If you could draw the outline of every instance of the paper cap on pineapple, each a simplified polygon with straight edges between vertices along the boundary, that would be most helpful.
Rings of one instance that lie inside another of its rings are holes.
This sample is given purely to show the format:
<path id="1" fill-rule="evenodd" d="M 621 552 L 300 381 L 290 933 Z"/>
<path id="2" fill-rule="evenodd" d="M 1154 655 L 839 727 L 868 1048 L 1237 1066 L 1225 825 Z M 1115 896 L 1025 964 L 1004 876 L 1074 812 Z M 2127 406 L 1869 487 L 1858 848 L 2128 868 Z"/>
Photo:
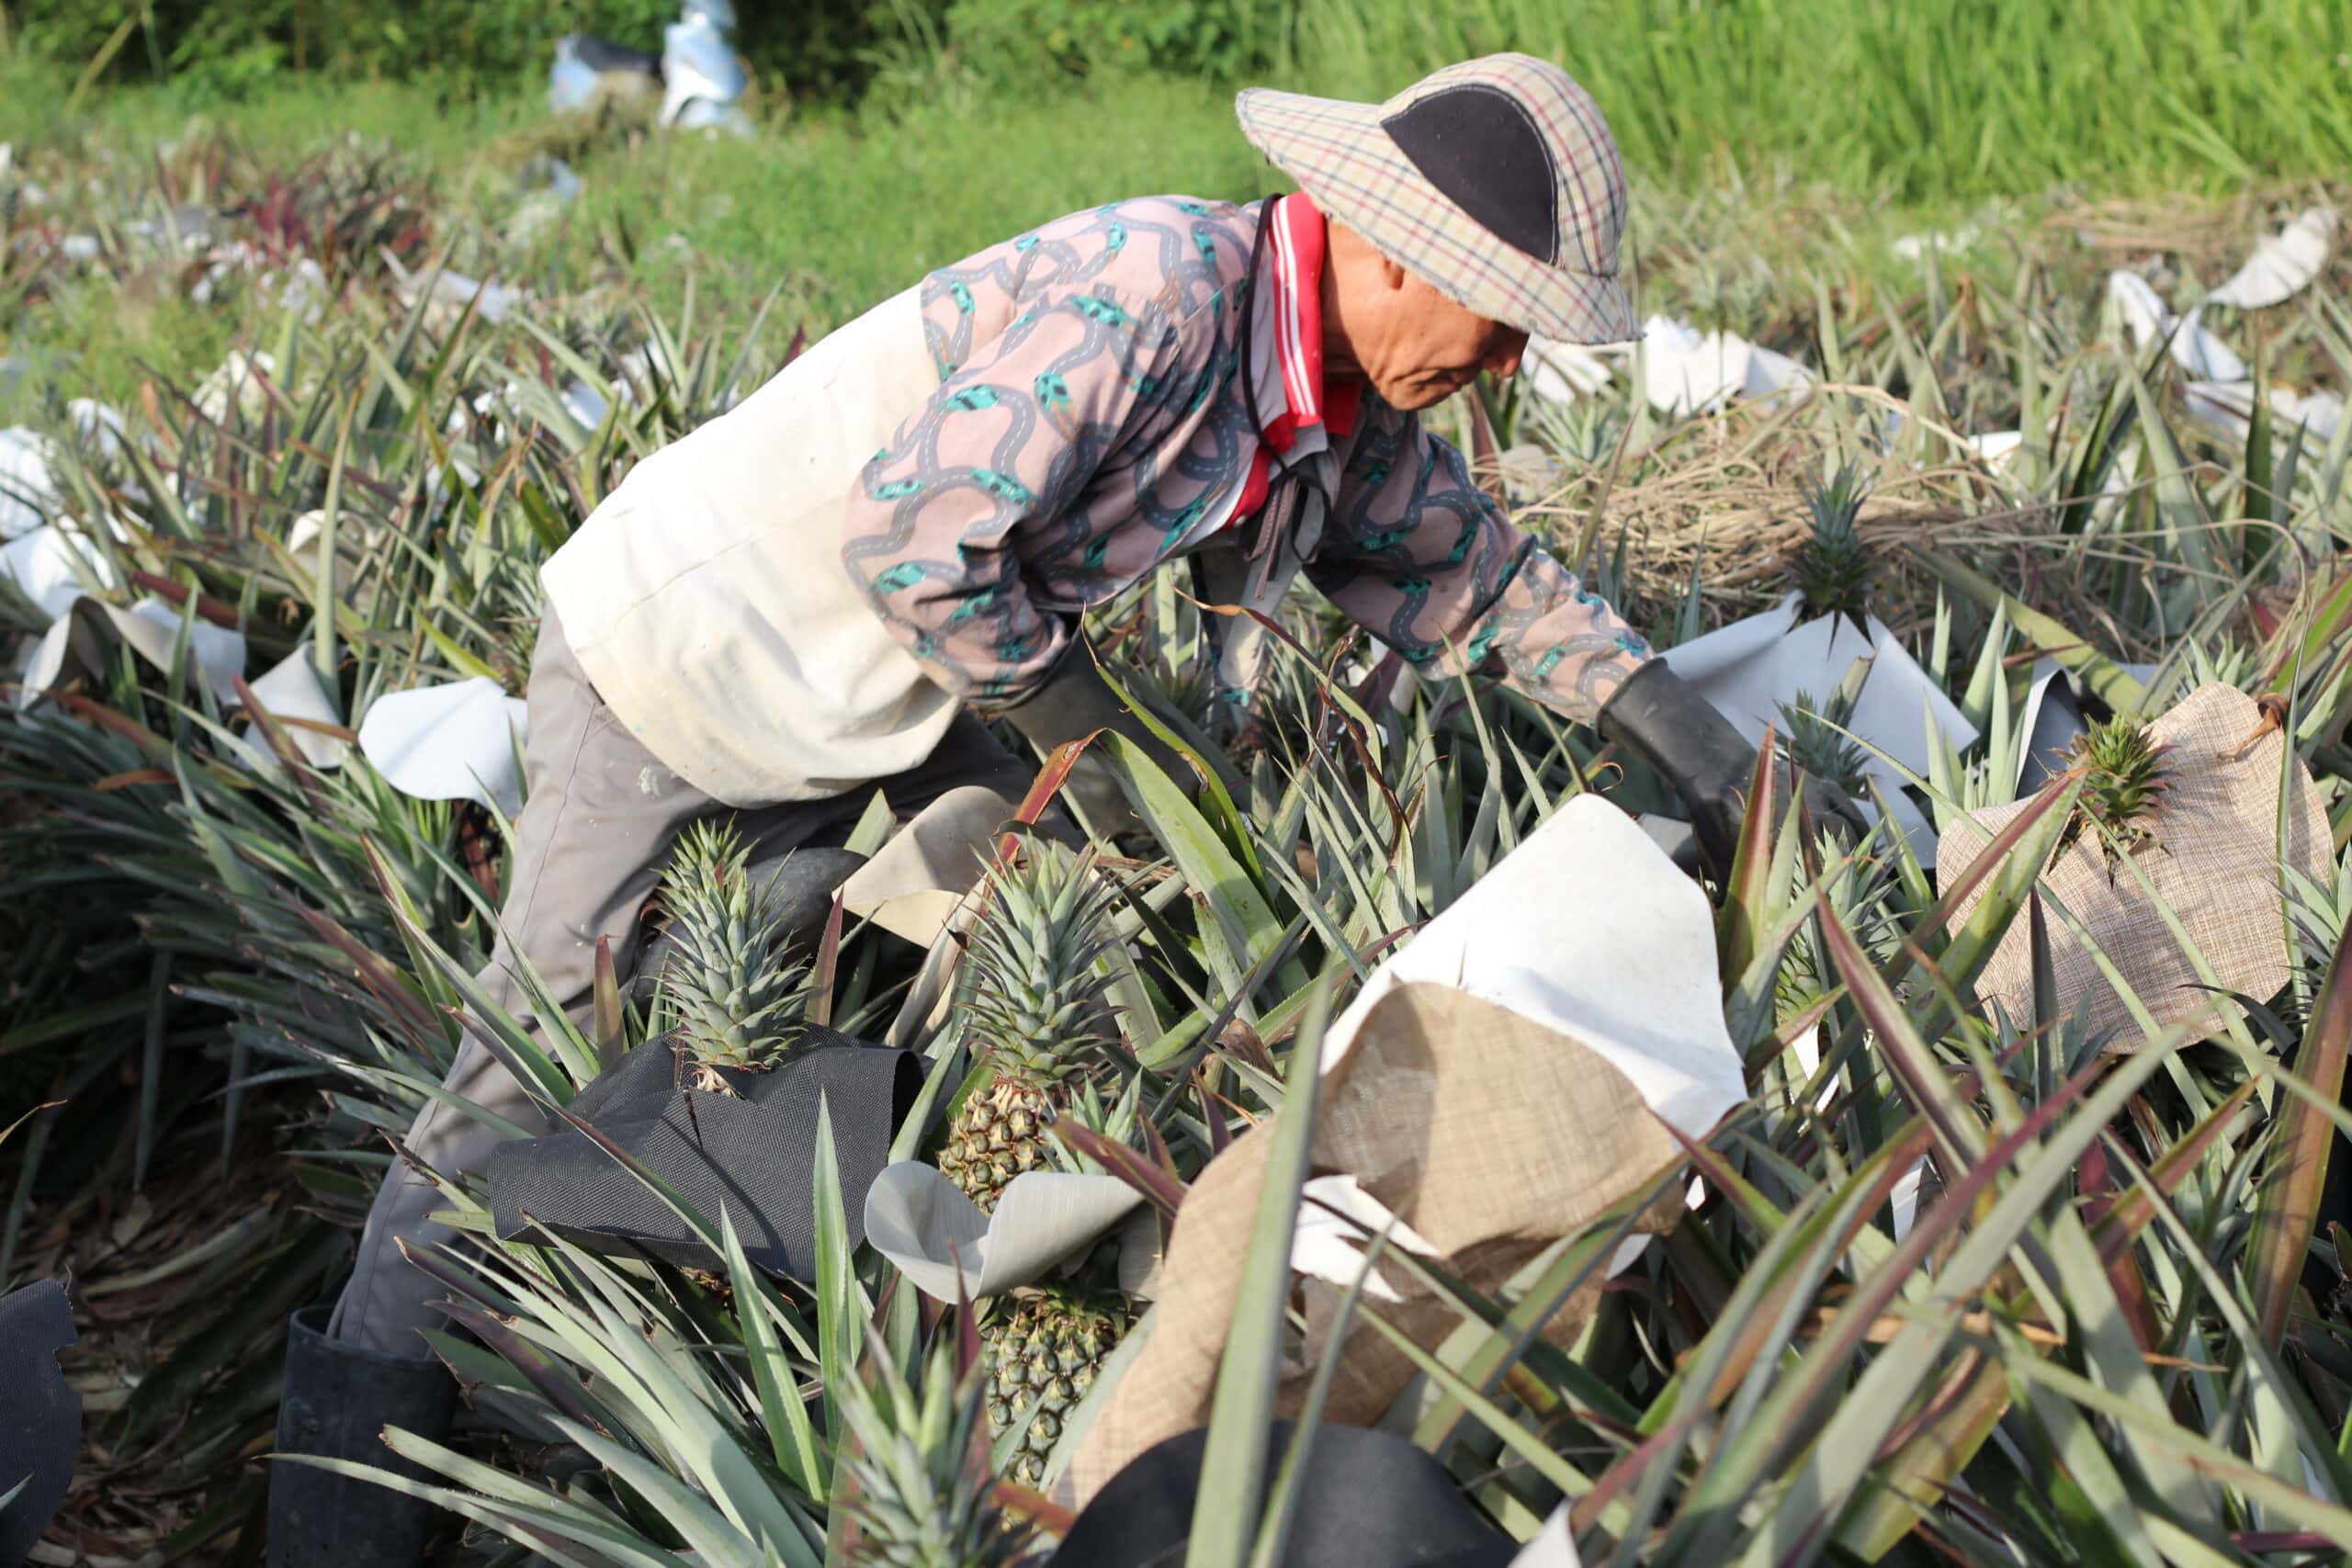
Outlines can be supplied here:
<path id="1" fill-rule="evenodd" d="M 2111 866 L 2096 831 L 2087 829 L 2044 867 L 2041 881 L 2057 993 L 2069 1010 L 2086 998 L 2091 1033 L 2137 1040 L 2140 1029 L 2071 922 L 2081 922 L 2160 1028 L 2212 1015 L 2215 998 L 2154 900 L 2169 908 L 2211 970 L 2212 985 L 2267 1000 L 2291 976 L 2285 939 L 2278 812 L 2283 767 L 2289 773 L 2286 865 L 2324 886 L 2331 874 L 2333 837 L 2312 775 L 2276 728 L 2255 739 L 2265 719 L 2255 700 L 2232 686 L 2209 682 L 2146 726 L 2152 741 L 2173 748 L 2165 761 L 2166 788 L 2151 823 L 2155 841 Z M 1984 970 L 1976 989 L 2021 1027 L 2033 1023 L 2030 926 L 2022 916 L 2012 923 Z M 1935 871 L 1947 886 L 1963 874 L 2003 828 L 2030 807 L 2029 799 L 1953 820 L 1939 839 Z M 1963 926 L 1990 886 L 1989 879 L 1953 911 L 1952 929 Z"/>
<path id="2" fill-rule="evenodd" d="M 1554 1243 L 1630 1202 L 1634 1231 L 1663 1230 L 1679 1211 L 1681 1147 L 1668 1127 L 1701 1137 L 1746 1096 L 1744 1070 L 1724 1026 L 1713 921 L 1703 895 L 1626 814 L 1596 795 L 1575 796 L 1376 973 L 1325 1037 L 1323 1097 L 1311 1156 L 1316 1172 L 1352 1177 L 1348 1207 L 1391 1216 L 1475 1289 L 1492 1290 Z M 1136 1455 L 1206 1420 L 1263 1182 L 1272 1128 L 1262 1126 L 1214 1158 L 1190 1190 L 1161 1267 L 1150 1336 L 1108 1393 L 1069 1459 L 1069 1494 L 1082 1505 Z M 1414 1371 L 1384 1337 L 1358 1324 L 1340 1348 L 1325 1417 L 1353 1426 L 1377 1421 Z M 1450 1329 L 1456 1314 L 1400 1268 L 1358 1303 L 1426 1344 Z M 1341 1286 L 1307 1280 L 1308 1345 L 1283 1382 L 1278 1411 L 1294 1416 L 1333 1325 Z M 1579 1328 L 1600 1294 L 1596 1279 L 1562 1304 L 1545 1331 L 1556 1339 Z"/>

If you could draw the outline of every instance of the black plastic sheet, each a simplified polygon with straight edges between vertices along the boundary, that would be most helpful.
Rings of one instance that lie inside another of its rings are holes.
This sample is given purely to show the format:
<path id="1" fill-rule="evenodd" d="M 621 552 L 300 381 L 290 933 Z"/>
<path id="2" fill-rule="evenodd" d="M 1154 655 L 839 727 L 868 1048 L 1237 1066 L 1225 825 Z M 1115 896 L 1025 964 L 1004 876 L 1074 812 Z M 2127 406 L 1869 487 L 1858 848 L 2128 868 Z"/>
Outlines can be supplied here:
<path id="1" fill-rule="evenodd" d="M 1453 1479 L 1430 1455 L 1401 1438 L 1374 1429 L 1326 1424 L 1315 1435 L 1283 1561 L 1286 1568 L 1508 1568 L 1519 1552 L 1518 1545 L 1486 1521 L 1462 1498 Z M 1047 1568 L 1168 1568 L 1183 1561 L 1206 1443 L 1207 1428 L 1196 1428 L 1151 1448 L 1121 1470 L 1091 1502 L 1050 1560 Z M 1294 1423 L 1279 1422 L 1272 1427 L 1263 1475 L 1270 1493 L 1292 1440 Z"/>
<path id="2" fill-rule="evenodd" d="M 812 1280 L 816 1257 L 814 1166 L 820 1103 L 829 1114 L 851 1247 L 861 1244 L 865 1191 L 887 1163 L 892 1134 L 919 1094 L 923 1076 L 917 1057 L 812 1026 L 810 1042 L 790 1059 L 767 1072 L 720 1071 L 734 1094 L 689 1088 L 696 1067 L 669 1039 L 648 1041 L 597 1077 L 572 1102 L 573 1112 L 676 1190 L 693 1209 L 717 1225 L 723 1206 L 752 1265 L 782 1277 Z M 503 1240 L 527 1239 L 536 1229 L 554 1230 L 594 1251 L 643 1251 L 687 1266 L 718 1269 L 721 1261 L 652 1189 L 578 1129 L 567 1126 L 553 1135 L 501 1145 L 487 1166 L 493 1220 Z"/>
<path id="3" fill-rule="evenodd" d="M 77 1339 L 68 1295 L 62 1282 L 52 1280 L 32 1283 L 0 1298 L 0 1498 L 17 1491 L 13 1500 L 0 1506 L 0 1568 L 15 1568 L 34 1548 L 65 1495 L 74 1466 L 82 1431 L 82 1399 L 68 1387 L 55 1356 Z"/>

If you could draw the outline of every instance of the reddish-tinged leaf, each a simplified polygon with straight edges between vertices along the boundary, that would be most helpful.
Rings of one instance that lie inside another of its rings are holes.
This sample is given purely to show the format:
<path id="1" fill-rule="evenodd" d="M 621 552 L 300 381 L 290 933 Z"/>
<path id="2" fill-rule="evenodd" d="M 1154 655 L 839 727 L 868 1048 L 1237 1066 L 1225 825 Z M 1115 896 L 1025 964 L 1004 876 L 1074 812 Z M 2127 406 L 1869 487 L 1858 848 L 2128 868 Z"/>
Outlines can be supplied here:
<path id="1" fill-rule="evenodd" d="M 2277 1114 L 2278 1127 L 2270 1145 L 2271 1171 L 2248 1250 L 2257 1323 L 2266 1344 L 2275 1349 L 2280 1341 L 2313 1232 L 2335 1134 L 2333 1120 L 2298 1095 L 2281 1095 Z M 2339 940 L 2290 1069 L 2325 1103 L 2337 1102 L 2345 1079 L 2347 1044 L 2352 1044 L 2352 931 Z"/>
<path id="2" fill-rule="evenodd" d="M 970 1377 L 980 1363 L 982 1348 L 977 1327 L 977 1314 L 964 1285 L 960 1258 L 952 1239 L 949 1243 L 952 1264 L 956 1270 L 956 1373 L 959 1382 Z"/>
<path id="3" fill-rule="evenodd" d="M 1775 732 L 1768 724 L 1759 743 L 1751 774 L 1748 802 L 1734 859 L 1724 890 L 1724 904 L 1718 917 L 1718 937 L 1724 986 L 1727 995 L 1736 987 L 1755 956 L 1759 934 L 1770 913 L 1766 908 L 1778 822 L 1774 756 Z"/>
<path id="4" fill-rule="evenodd" d="M 66 693 L 54 699 L 73 716 L 92 723 L 150 751 L 167 758 L 174 754 L 174 746 L 142 725 L 90 698 Z"/>
<path id="5" fill-rule="evenodd" d="M 1093 737 L 1090 736 L 1059 745 L 1047 757 L 1015 814 L 1015 820 L 1024 825 L 1034 826 L 1060 790 Z M 1010 863 L 1017 852 L 1021 836 L 1009 832 L 1000 839 L 997 852 L 999 860 Z"/>
<path id="6" fill-rule="evenodd" d="M 1052 1122 L 1052 1132 L 1073 1150 L 1102 1164 L 1107 1171 L 1137 1190 L 1167 1220 L 1172 1223 L 1182 1202 L 1187 1190 L 1171 1169 L 1162 1168 L 1139 1152 L 1080 1125 L 1066 1117 Z"/>
<path id="7" fill-rule="evenodd" d="M 178 607 L 184 607 L 193 592 L 197 602 L 196 613 L 201 618 L 220 626 L 234 630 L 240 627 L 241 620 L 234 607 L 210 596 L 202 594 L 174 580 L 138 569 L 130 569 L 126 574 L 131 582 L 154 593 Z"/>
<path id="8" fill-rule="evenodd" d="M 625 1043 L 626 1018 L 609 936 L 600 935 L 596 943 L 593 983 L 594 1046 L 600 1066 L 608 1067 L 619 1059 Z"/>
<path id="9" fill-rule="evenodd" d="M 1052 1502 L 1043 1495 L 1001 1479 L 993 1483 L 992 1500 L 1004 1511 L 1056 1536 L 1066 1536 L 1077 1521 L 1075 1513 Z"/>
<path id="10" fill-rule="evenodd" d="M 321 817 L 332 816 L 331 809 L 308 763 L 283 731 L 283 722 L 263 705 L 241 674 L 233 677 L 233 688 L 241 705 L 273 752 L 313 808 Z M 339 733 L 356 743 L 356 735 L 345 729 Z"/>
<path id="11" fill-rule="evenodd" d="M 1917 923 L 1917 929 L 1927 931 L 1945 926 L 1966 899 L 1997 869 L 2039 820 L 2058 804 L 2069 784 L 2067 775 L 2052 779 L 2015 818 L 2006 825 L 1969 864 L 1965 871 L 1943 886 L 1936 902 Z M 1896 964 L 1908 962 L 1899 957 Z"/>
<path id="12" fill-rule="evenodd" d="M 832 1021 L 834 994 L 844 919 L 843 895 L 837 889 L 833 897 L 826 925 L 820 940 L 812 976 L 815 991 L 809 1008 L 810 1020 L 820 1026 L 831 1027 Z"/>
<path id="13" fill-rule="evenodd" d="M 521 1374 L 541 1396 L 571 1418 L 608 1437 L 611 1433 L 587 1402 L 577 1381 L 556 1361 L 494 1315 L 448 1302 L 437 1303 L 444 1314 L 476 1335 L 483 1344 Z"/>
<path id="14" fill-rule="evenodd" d="M 175 775 L 161 768 L 144 768 L 107 775 L 94 782 L 92 787 L 96 792 L 107 793 L 140 784 L 169 784 L 175 782 Z"/>
<path id="15" fill-rule="evenodd" d="M 1908 1099 L 1934 1127 L 1952 1168 L 1962 1168 L 1973 1162 L 1985 1133 L 1955 1093 L 1949 1075 L 1919 1037 L 1907 1014 L 1854 939 L 1837 918 L 1825 889 L 1815 894 L 1823 941 L 1838 974 L 1845 979 L 1850 998 L 1878 1037 L 1881 1056 L 1904 1088 Z"/>
<path id="16" fill-rule="evenodd" d="M 424 1034 L 439 1033 L 436 1014 L 403 983 L 398 973 L 380 956 L 364 945 L 329 916 L 311 908 L 298 906 L 297 912 L 313 931 L 339 952 L 352 964 L 358 981 L 373 995 L 404 1017 L 414 1030 Z"/>

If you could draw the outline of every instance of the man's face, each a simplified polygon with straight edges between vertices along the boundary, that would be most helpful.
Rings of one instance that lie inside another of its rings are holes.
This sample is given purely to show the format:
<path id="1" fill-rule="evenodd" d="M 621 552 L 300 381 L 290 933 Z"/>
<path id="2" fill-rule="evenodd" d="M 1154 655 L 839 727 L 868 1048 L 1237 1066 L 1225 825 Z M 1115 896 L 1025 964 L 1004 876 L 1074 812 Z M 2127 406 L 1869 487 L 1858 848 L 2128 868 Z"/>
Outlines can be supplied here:
<path id="1" fill-rule="evenodd" d="M 1387 403 L 1404 412 L 1430 408 L 1469 383 L 1483 369 L 1506 377 L 1515 374 L 1527 340 L 1526 333 L 1495 322 L 1450 299 L 1416 275 L 1368 252 L 1327 269 L 1327 282 L 1335 285 L 1327 302 L 1327 354 L 1334 337 L 1343 338 L 1346 356 Z M 1334 306 L 1342 333 L 1329 332 Z M 1343 246 L 1334 244 L 1334 261 L 1343 254 Z"/>

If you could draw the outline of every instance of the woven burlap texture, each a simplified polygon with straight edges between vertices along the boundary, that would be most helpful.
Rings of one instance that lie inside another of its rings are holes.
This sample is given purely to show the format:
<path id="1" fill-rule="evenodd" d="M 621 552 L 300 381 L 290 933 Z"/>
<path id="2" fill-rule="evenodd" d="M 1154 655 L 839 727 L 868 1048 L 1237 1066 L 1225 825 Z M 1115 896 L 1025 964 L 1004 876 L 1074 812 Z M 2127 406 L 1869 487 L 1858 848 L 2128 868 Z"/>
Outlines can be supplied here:
<path id="1" fill-rule="evenodd" d="M 2170 745 L 2168 785 L 2154 824 L 2156 841 L 2132 857 L 2147 886 L 2127 865 L 2110 869 L 2094 831 L 2086 829 L 2045 868 L 2041 884 L 2045 902 L 2056 905 L 2046 922 L 2058 998 L 2069 1012 L 2087 996 L 2091 1029 L 2127 1048 L 2141 1037 L 2127 1008 L 2058 908 L 2072 915 L 2103 951 L 2161 1028 L 2196 1019 L 2212 999 L 2148 889 L 2173 911 L 2221 987 L 2267 1000 L 2290 978 L 2278 853 L 2280 769 L 2292 753 L 2277 729 L 2236 755 L 2263 721 L 2257 704 L 2234 687 L 2211 682 L 2199 687 L 2148 726 L 2154 741 Z M 1979 995 L 2022 1025 L 2033 1018 L 2029 922 L 2021 917 L 2011 925 L 1978 981 Z M 2307 769 L 2293 760 L 2287 861 L 2304 874 L 2326 882 L 2331 845 L 2328 822 Z M 1937 872 L 1947 885 L 1961 876 L 2000 830 L 2030 803 L 2018 802 L 1951 823 L 1939 840 Z M 1961 928 L 1991 885 L 1991 877 L 1956 910 L 1951 927 Z"/>
<path id="2" fill-rule="evenodd" d="M 1365 1190 L 1436 1247 L 1442 1265 L 1481 1291 L 1494 1292 L 1544 1249 L 1658 1179 L 1683 1157 L 1679 1145 L 1624 1075 L 1577 1040 L 1453 987 L 1407 983 L 1384 997 L 1364 1018 L 1352 1050 L 1327 1078 L 1312 1157 L 1315 1172 L 1353 1172 Z M 1274 1133 L 1270 1122 L 1238 1141 L 1204 1169 L 1184 1200 L 1159 1277 L 1161 1288 L 1152 1334 L 1083 1438 L 1069 1472 L 1080 1507 L 1130 1460 L 1162 1440 L 1206 1422 Z M 1410 1380 L 1413 1367 L 1374 1329 L 1358 1325 L 1344 1343 L 1323 1418 L 1355 1426 L 1374 1423 Z M 1393 1263 L 1380 1271 L 1402 1302 L 1361 1301 L 1424 1346 L 1438 1343 L 1461 1319 Z M 1546 1327 L 1556 1341 L 1575 1333 L 1599 1297 L 1598 1276 L 1577 1292 Z M 1679 1192 L 1668 1191 L 1642 1216 L 1642 1228 L 1662 1233 L 1679 1211 Z M 1284 1378 L 1279 1412 L 1295 1416 L 1309 1381 L 1303 1373 Z"/>

